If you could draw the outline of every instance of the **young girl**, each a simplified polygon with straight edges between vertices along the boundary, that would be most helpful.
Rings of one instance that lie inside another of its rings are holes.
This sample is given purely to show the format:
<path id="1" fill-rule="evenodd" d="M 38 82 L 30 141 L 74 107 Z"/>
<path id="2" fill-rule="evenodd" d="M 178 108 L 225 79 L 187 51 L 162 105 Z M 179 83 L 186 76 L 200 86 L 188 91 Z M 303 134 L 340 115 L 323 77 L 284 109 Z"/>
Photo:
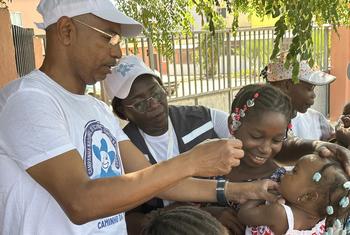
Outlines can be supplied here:
<path id="1" fill-rule="evenodd" d="M 232 136 L 242 141 L 245 155 L 241 161 L 240 165 L 233 170 L 225 177 L 230 181 L 249 181 L 268 177 L 276 178 L 275 175 L 279 175 L 283 170 L 279 169 L 278 165 L 274 162 L 273 158 L 281 150 L 283 141 L 285 140 L 287 131 L 292 115 L 292 108 L 289 97 L 273 86 L 266 84 L 255 84 L 243 87 L 237 94 L 232 104 L 231 114 L 228 120 L 229 129 Z"/>
<path id="2" fill-rule="evenodd" d="M 241 206 L 238 216 L 243 223 L 254 227 L 247 227 L 245 234 L 248 235 L 293 234 L 293 235 L 302 234 L 318 235 L 319 234 L 332 234 L 335 228 L 339 234 L 346 234 L 345 227 L 345 220 L 349 211 L 349 195 L 350 183 L 349 178 L 337 162 L 322 158 L 315 154 L 311 154 L 305 156 L 299 160 L 293 170 L 281 177 L 280 188 L 280 192 L 282 196 L 286 201 L 285 205 L 276 202 L 271 204 L 266 204 L 260 201 L 249 201 Z M 328 233 L 324 233 L 326 229 Z"/>

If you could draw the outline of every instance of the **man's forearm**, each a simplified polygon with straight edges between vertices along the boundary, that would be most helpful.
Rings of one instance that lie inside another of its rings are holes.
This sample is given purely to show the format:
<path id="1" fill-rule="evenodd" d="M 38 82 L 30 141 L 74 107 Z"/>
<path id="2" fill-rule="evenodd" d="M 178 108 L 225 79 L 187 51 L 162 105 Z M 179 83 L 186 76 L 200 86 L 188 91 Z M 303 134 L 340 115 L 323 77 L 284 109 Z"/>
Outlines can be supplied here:
<path id="1" fill-rule="evenodd" d="M 26 171 L 55 198 L 72 222 L 78 224 L 82 224 L 100 218 L 114 215 L 134 207 L 148 200 L 183 179 L 193 174 L 190 167 L 183 167 L 192 164 L 186 154 L 162 163 L 151 166 L 133 173 L 109 178 L 101 178 L 92 180 L 87 177 L 83 163 L 81 158 L 76 150 L 72 150 L 61 155 L 36 165 Z M 181 171 L 176 169 L 182 169 Z"/>
<path id="2" fill-rule="evenodd" d="M 216 180 L 196 179 L 198 178 L 189 177 L 182 180 L 171 188 L 170 189 L 159 194 L 157 196 L 163 199 L 176 201 L 191 202 L 216 202 Z"/>
<path id="3" fill-rule="evenodd" d="M 91 212 L 91 220 L 96 219 L 96 217 L 105 217 L 120 212 L 126 211 L 139 205 L 147 201 L 188 176 L 188 174 L 184 172 L 181 173 L 173 169 L 177 168 L 173 161 L 180 163 L 179 168 L 182 164 L 179 156 L 179 159 L 174 159 L 154 165 L 134 173 L 130 173 L 119 177 L 107 178 L 90 181 L 85 191 L 86 197 L 90 198 L 90 200 L 84 200 L 91 206 L 82 205 L 83 208 L 89 208 L 88 212 Z M 106 196 L 106 192 L 108 192 L 108 196 Z M 154 177 L 157 175 L 161 177 Z M 84 214 L 89 217 L 85 212 Z"/>

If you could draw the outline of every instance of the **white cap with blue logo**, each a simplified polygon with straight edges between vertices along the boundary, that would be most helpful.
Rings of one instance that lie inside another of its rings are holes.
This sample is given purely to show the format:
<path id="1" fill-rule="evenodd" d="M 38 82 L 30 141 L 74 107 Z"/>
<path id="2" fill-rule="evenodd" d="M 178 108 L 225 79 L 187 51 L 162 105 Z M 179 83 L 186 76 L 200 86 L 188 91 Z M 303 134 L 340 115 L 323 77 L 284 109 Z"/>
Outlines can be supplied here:
<path id="1" fill-rule="evenodd" d="M 145 64 L 142 59 L 136 56 L 132 55 L 130 56 L 126 56 L 120 59 L 117 66 L 113 67 L 111 70 L 111 74 L 108 74 L 104 82 L 106 92 L 109 98 L 112 99 L 115 97 L 122 99 L 126 98 L 130 91 L 132 85 L 135 79 L 139 76 L 143 74 L 148 74 L 157 78 L 159 78 L 159 75 Z"/>

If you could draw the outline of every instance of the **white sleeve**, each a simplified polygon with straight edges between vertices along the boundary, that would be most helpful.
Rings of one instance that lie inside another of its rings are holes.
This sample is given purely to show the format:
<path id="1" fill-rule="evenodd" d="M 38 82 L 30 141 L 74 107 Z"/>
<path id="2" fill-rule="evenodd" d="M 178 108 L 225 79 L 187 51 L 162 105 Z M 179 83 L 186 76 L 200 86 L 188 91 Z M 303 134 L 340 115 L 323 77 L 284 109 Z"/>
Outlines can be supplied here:
<path id="1" fill-rule="evenodd" d="M 214 128 L 214 130 L 217 134 L 219 138 L 226 138 L 230 137 L 230 135 L 228 127 L 228 122 L 227 122 L 229 114 L 226 113 L 226 112 L 219 110 L 210 108 L 210 111 L 213 124 Z"/>
<path id="2" fill-rule="evenodd" d="M 0 150 L 6 155 L 13 159 L 24 169 L 26 169 L 41 162 L 66 152 L 75 148 L 70 139 L 68 134 L 67 127 L 64 116 L 58 103 L 48 94 L 34 90 L 27 90 L 13 95 L 9 98 L 0 115 Z"/>
<path id="3" fill-rule="evenodd" d="M 335 135 L 335 131 L 333 127 L 322 113 L 319 113 L 319 118 L 321 133 L 322 133 L 321 140 L 326 141 L 327 141 Z"/>

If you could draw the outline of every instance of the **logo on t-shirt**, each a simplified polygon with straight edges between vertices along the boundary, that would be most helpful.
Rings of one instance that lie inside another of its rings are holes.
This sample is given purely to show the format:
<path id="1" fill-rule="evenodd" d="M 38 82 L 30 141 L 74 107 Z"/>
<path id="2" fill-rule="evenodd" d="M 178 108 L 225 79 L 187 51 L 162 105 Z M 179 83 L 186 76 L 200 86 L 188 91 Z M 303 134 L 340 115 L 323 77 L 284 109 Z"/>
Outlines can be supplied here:
<path id="1" fill-rule="evenodd" d="M 103 178 L 107 177 L 118 176 L 122 174 L 121 160 L 119 154 L 118 142 L 108 129 L 99 122 L 94 120 L 87 123 L 85 127 L 84 136 L 84 160 L 88 176 L 91 178 Z"/>

